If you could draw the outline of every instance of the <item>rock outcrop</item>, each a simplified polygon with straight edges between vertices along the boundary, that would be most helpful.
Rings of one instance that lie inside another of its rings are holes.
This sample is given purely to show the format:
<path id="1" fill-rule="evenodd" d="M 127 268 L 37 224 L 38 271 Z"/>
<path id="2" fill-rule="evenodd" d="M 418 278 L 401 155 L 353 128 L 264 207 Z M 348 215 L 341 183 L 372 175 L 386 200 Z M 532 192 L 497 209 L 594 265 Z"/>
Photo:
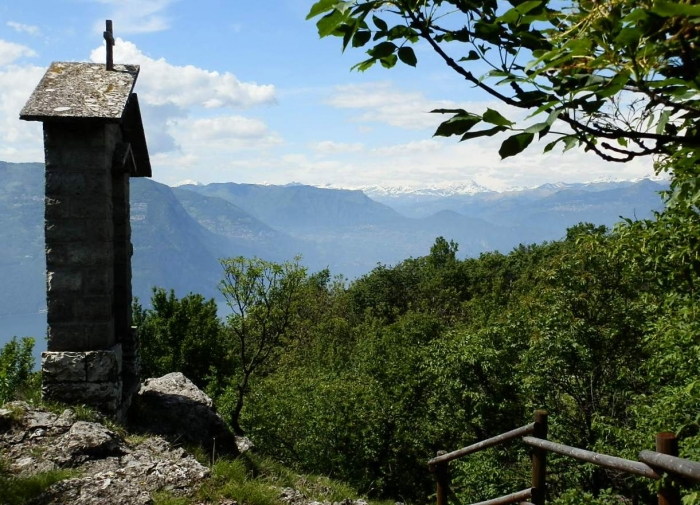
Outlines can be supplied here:
<path id="1" fill-rule="evenodd" d="M 175 448 L 167 441 L 159 437 L 140 438 L 130 443 L 117 433 L 98 423 L 77 420 L 74 412 L 68 408 L 60 415 L 34 408 L 24 402 L 13 402 L 0 409 L 0 452 L 9 464 L 9 469 L 14 475 L 25 476 L 48 470 L 66 468 L 75 469 L 78 477 L 56 483 L 32 503 L 54 505 L 60 504 L 91 505 L 114 503 L 122 505 L 143 505 L 152 503 L 151 494 L 158 490 L 167 490 L 176 495 L 189 494 L 201 481 L 209 476 L 210 470 L 180 448 Z"/>
<path id="2" fill-rule="evenodd" d="M 235 455 L 239 454 L 236 439 L 223 420 L 214 409 L 212 400 L 193 383 L 181 373 L 177 372 L 158 378 L 147 379 L 142 385 L 135 403 L 132 407 L 131 420 L 132 428 L 148 433 L 163 435 L 168 438 L 172 437 L 202 446 L 218 454 Z"/>

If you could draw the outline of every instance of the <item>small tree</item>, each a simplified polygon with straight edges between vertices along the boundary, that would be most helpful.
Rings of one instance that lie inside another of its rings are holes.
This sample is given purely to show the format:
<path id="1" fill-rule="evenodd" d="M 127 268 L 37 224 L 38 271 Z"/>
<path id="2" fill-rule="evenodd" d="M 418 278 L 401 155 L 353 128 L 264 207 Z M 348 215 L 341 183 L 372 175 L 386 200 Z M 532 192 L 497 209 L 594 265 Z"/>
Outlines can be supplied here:
<path id="1" fill-rule="evenodd" d="M 289 335 L 303 283 L 306 277 L 306 269 L 300 266 L 298 256 L 294 261 L 280 264 L 265 261 L 259 258 L 236 257 L 220 260 L 224 271 L 224 277 L 219 287 L 233 313 L 229 316 L 226 326 L 233 338 L 232 345 L 237 367 L 233 375 L 235 400 L 231 412 L 231 424 L 236 434 L 243 434 L 240 418 L 245 396 L 249 392 L 251 376 L 261 371 Z"/>
<path id="2" fill-rule="evenodd" d="M 152 309 L 143 309 L 136 298 L 133 305 L 134 322 L 139 328 L 141 346 L 140 351 L 144 375 L 148 377 L 156 377 L 175 371 L 181 372 L 200 387 L 204 387 L 213 379 L 219 379 L 230 372 L 222 336 L 222 325 L 217 316 L 217 306 L 213 299 L 207 300 L 201 295 L 191 293 L 180 299 L 176 297 L 174 291 L 167 292 L 164 288 L 153 288 Z"/>
<path id="3" fill-rule="evenodd" d="M 34 359 L 32 353 L 34 345 L 34 339 L 29 337 L 24 337 L 19 342 L 15 336 L 13 339 L 0 349 L 0 406 L 5 403 L 14 399 L 19 390 L 27 386 L 34 366 Z"/>

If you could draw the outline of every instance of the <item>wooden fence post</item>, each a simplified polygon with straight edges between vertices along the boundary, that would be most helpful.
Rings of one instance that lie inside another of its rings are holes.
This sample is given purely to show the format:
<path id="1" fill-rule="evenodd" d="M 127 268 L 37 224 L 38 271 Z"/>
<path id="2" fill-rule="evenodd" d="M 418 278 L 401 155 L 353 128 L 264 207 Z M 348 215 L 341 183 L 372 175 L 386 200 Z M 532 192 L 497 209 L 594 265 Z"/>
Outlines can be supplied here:
<path id="1" fill-rule="evenodd" d="M 434 468 L 437 484 L 437 490 L 436 494 L 437 500 L 437 505 L 447 505 L 447 496 L 449 492 L 449 474 L 448 461 L 443 463 L 438 463 Z M 437 452 L 437 456 L 445 455 L 448 452 L 442 450 Z"/>
<path id="2" fill-rule="evenodd" d="M 545 505 L 546 480 L 546 450 L 538 448 L 534 448 L 532 455 L 532 495 L 531 500 L 534 505 Z M 548 412 L 541 410 L 536 410 L 534 414 L 535 427 L 533 437 L 543 439 L 547 439 L 547 422 Z M 677 505 L 675 504 L 663 504 L 666 505 Z"/>
<path id="3" fill-rule="evenodd" d="M 680 505 L 681 501 L 678 483 L 674 486 L 673 481 L 667 473 L 664 477 L 660 484 L 657 496 L 658 500 L 658 505 Z M 678 456 L 678 439 L 674 433 L 666 432 L 656 434 L 656 452 L 673 456 Z"/>

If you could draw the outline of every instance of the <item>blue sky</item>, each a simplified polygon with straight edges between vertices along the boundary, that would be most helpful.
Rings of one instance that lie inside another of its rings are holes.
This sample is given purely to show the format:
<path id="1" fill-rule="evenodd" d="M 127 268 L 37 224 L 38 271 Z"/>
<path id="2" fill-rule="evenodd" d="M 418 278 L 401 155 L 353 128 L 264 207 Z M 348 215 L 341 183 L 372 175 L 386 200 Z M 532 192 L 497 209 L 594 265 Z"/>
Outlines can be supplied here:
<path id="1" fill-rule="evenodd" d="M 653 174 L 650 159 L 622 165 L 606 163 L 579 151 L 541 155 L 541 146 L 533 145 L 522 155 L 501 161 L 497 152 L 502 137 L 465 143 L 431 137 L 440 118 L 427 112 L 439 107 L 503 108 L 472 88 L 441 63 L 425 44 L 415 46 L 419 61 L 416 69 L 400 64 L 390 71 L 377 66 L 364 73 L 350 72 L 350 66 L 365 58 L 361 49 L 342 53 L 339 39 L 318 39 L 315 24 L 304 19 L 314 0 L 6 0 L 0 3 L 0 160 L 18 162 L 43 161 L 41 124 L 18 121 L 19 111 L 51 61 L 105 61 L 102 34 L 105 18 L 114 20 L 115 62 L 141 64 L 141 72 L 135 91 L 139 94 L 155 179 L 171 185 L 181 181 L 270 183 L 281 184 L 292 182 L 353 188 L 373 185 L 427 187 L 464 183 L 471 180 L 495 190 L 553 182 L 583 182 L 603 178 L 630 179 Z"/>

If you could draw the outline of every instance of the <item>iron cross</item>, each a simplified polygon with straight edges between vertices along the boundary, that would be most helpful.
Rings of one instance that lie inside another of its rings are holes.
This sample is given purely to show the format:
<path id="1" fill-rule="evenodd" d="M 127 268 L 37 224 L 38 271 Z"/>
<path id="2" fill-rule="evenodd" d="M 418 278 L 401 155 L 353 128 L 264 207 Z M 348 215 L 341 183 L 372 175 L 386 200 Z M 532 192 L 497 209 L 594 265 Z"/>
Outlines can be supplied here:
<path id="1" fill-rule="evenodd" d="M 113 31 L 112 20 L 106 20 L 106 31 L 104 31 L 103 35 L 106 42 L 106 68 L 109 72 L 114 69 L 113 56 L 113 48 L 115 41 L 113 35 Z"/>

